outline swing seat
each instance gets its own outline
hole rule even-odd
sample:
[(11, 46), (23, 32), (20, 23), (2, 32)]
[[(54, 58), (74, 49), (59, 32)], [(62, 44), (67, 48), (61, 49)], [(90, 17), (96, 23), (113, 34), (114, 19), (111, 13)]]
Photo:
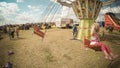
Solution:
[(101, 51), (101, 47), (97, 45), (90, 45), (90, 40), (86, 39), (84, 39), (84, 43), (85, 47), (92, 49), (96, 51)]
[(43, 38), (44, 38), (45, 34), (45, 33), (40, 30), (38, 26), (34, 26), (33, 28), (34, 30), (34, 34), (35, 34)]
[(43, 32), (35, 31), (34, 30), (34, 34), (35, 34), (43, 38), (44, 38), (44, 34), (45, 35)]

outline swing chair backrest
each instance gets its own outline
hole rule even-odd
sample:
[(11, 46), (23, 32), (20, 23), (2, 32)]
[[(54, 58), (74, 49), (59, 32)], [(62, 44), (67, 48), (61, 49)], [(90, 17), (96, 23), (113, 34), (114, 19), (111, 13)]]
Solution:
[(90, 44), (90, 40), (86, 39), (84, 39), (84, 44), (85, 46), (89, 46)]
[(96, 51), (101, 51), (101, 47), (97, 45), (90, 45), (90, 40), (86, 39), (84, 39), (84, 46), (88, 48), (90, 48)]

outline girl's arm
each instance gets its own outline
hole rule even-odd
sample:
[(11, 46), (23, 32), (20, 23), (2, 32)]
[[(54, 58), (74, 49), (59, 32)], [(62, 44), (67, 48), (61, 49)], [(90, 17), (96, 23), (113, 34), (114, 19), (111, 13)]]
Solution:
[(91, 37), (94, 33), (94, 30), (95, 26), (92, 26), (91, 31)]
[(99, 42), (100, 42), (100, 37), (98, 33), (97, 32), (96, 36)]

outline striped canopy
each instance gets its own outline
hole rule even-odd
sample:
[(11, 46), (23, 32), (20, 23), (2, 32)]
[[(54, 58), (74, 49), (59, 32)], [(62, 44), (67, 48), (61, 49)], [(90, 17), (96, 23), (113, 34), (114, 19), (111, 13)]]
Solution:
[(87, 18), (96, 19), (99, 13), (102, 6), (102, 2), (98, 0), (76, 0), (78, 1), (74, 1), (72, 4), (72, 7), (76, 14), (79, 18)]

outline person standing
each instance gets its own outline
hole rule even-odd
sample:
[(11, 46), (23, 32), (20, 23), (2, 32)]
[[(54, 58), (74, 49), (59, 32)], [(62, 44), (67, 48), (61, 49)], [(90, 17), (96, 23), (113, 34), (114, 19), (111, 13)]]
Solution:
[(10, 40), (13, 39), (14, 39), (14, 34), (15, 30), (13, 26), (12, 25), (9, 29), (9, 32)]
[(19, 28), (16, 29), (16, 35), (18, 39), (19, 37)]
[(78, 30), (76, 24), (74, 24), (72, 29), (73, 31), (73, 39), (75, 40), (77, 36)]

